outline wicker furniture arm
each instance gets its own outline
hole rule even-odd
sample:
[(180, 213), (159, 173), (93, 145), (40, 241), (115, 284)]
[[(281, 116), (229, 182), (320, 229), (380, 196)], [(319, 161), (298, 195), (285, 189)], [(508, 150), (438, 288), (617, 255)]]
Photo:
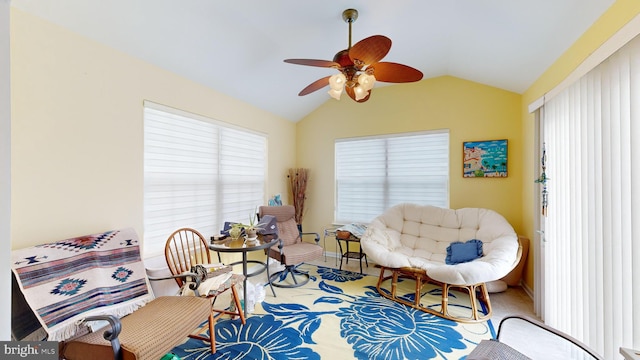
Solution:
[(106, 321), (109, 323), (109, 327), (105, 326), (103, 334), (104, 339), (110, 342), (115, 360), (122, 360), (122, 352), (120, 342), (118, 337), (121, 331), (122, 327), (120, 320), (118, 317), (111, 315), (97, 315), (85, 318), (82, 322), (87, 323), (98, 321)]

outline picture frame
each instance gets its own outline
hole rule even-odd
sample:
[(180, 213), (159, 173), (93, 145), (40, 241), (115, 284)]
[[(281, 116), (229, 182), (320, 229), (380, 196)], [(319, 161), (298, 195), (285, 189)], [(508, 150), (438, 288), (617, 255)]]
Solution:
[(500, 140), (468, 141), (463, 142), (463, 177), (468, 178), (480, 178), (494, 177), (503, 178), (508, 176), (508, 139), (502, 139)]

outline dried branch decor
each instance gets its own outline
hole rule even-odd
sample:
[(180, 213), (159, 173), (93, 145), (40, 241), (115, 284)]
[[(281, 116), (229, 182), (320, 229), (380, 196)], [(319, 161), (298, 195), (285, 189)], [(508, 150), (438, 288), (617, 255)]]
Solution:
[(293, 206), (295, 207), (295, 219), (297, 224), (301, 224), (303, 219), (304, 213), (304, 205), (306, 198), (306, 191), (308, 179), (308, 175), (309, 169), (299, 168), (292, 168), (294, 169), (289, 169), (287, 177), (288, 177), (290, 184), (292, 195)]

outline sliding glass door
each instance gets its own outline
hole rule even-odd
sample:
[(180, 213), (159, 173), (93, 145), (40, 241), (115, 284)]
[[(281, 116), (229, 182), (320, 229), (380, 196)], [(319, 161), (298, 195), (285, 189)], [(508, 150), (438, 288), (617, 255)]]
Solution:
[[(546, 102), (540, 112), (540, 142), (546, 152), (547, 202), (546, 216), (540, 212), (539, 230), (543, 231), (539, 245), (540, 260), (539, 277), (535, 281), (541, 285), (536, 308), (545, 322), (580, 339), (608, 359), (619, 358), (618, 347), (636, 347), (640, 345), (640, 261), (640, 193), (640, 80), (640, 38), (636, 38), (565, 90)], [(541, 192), (539, 202), (542, 208), (544, 198)]]

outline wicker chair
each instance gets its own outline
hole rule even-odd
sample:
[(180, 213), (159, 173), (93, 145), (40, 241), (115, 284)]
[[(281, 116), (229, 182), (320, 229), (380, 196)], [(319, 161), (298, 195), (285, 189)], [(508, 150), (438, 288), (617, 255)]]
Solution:
[[(74, 339), (60, 343), (60, 357), (68, 360), (99, 359), (131, 360), (158, 359), (176, 346), (184, 342), (186, 335), (209, 342), (209, 339), (193, 331), (199, 327), (203, 320), (208, 318), (208, 331), (213, 335), (215, 320), (212, 315), (209, 300), (199, 297), (163, 296), (155, 299), (136, 311), (120, 319), (113, 316), (94, 316), (85, 318), (85, 322), (98, 321), (108, 321), (109, 325), (100, 331), (92, 332)], [(211, 341), (211, 353), (215, 353), (215, 341)]]

